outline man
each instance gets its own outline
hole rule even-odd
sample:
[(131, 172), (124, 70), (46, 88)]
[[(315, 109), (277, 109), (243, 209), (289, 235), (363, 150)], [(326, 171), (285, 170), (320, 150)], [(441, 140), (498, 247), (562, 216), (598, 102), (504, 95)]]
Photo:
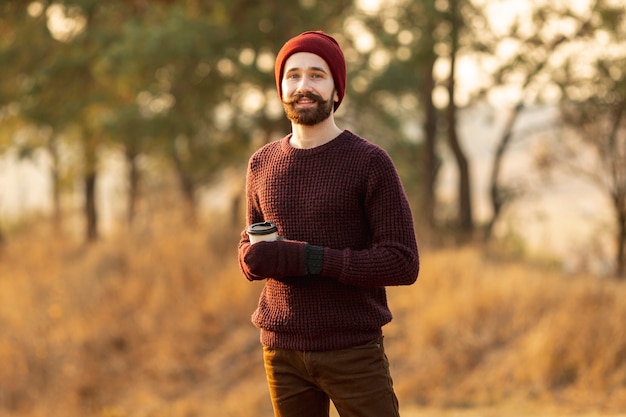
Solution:
[(336, 40), (322, 31), (303, 33), (289, 40), (278, 53), (275, 65), (277, 89), (292, 127), (292, 133), (261, 148), (250, 158), (246, 182), (248, 224), (269, 221), (275, 222), (281, 239), (251, 244), (246, 230), (242, 232), (238, 253), (241, 270), (248, 280), (266, 280), (252, 323), (260, 328), (266, 374), (276, 417), (328, 417), (331, 400), (342, 417), (398, 417), (398, 406), (383, 346), (382, 327), (393, 318), (387, 305), (385, 286), (412, 284), (418, 278), (419, 258), (410, 208), (395, 168), (387, 153), (377, 146), (336, 125), (333, 114), (343, 100), (346, 82), (346, 66), (343, 54)]

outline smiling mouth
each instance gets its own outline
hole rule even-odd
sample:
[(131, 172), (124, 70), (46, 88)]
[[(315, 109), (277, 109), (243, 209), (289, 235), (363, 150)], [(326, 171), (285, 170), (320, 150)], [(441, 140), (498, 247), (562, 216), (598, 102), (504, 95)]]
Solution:
[(299, 94), (295, 96), (288, 102), (288, 103), (292, 105), (305, 106), (311, 106), (322, 101), (320, 97), (313, 96), (312, 94)]

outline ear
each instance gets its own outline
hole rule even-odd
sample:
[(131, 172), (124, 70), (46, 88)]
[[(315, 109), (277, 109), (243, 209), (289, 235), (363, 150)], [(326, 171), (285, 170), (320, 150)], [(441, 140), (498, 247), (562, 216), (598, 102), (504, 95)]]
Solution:
[(334, 102), (338, 102), (339, 100), (339, 98), (338, 93), (336, 89), (334, 89), (333, 97), (334, 101)]

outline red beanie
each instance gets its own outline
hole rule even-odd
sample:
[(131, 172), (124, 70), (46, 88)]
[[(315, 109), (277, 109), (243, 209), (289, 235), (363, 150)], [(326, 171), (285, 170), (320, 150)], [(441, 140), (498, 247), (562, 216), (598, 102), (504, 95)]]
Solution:
[(346, 65), (343, 53), (337, 41), (329, 35), (321, 31), (307, 31), (287, 41), (278, 53), (275, 63), (275, 75), (276, 83), (280, 99), (282, 100), (282, 92), (281, 83), (286, 60), (292, 55), (299, 52), (307, 52), (315, 54), (323, 58), (329, 67), (333, 78), (338, 96), (338, 101), (333, 104), (336, 111), (344, 97), (346, 82)]

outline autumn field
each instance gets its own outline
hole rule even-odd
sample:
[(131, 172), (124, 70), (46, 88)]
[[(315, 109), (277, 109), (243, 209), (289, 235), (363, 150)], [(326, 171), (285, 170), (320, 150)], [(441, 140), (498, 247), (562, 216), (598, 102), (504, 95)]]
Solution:
[[(238, 231), (223, 222), (202, 223), (190, 229), (181, 219), (171, 215), (158, 218), (142, 228), (107, 235), (97, 243), (86, 246), (74, 235), (55, 232), (45, 221), (11, 234), (0, 248), (0, 416), (47, 417), (196, 417), (271, 417), (257, 332), (248, 320), (263, 284), (247, 282), (239, 273), (236, 262)], [(489, 257), (474, 248), (450, 250), (422, 248), (422, 273), (414, 286), (389, 289), (390, 304), (396, 318), (385, 328), (387, 349), (404, 417), (618, 416), (626, 406), (626, 284), (587, 276), (563, 276), (559, 270)]]

